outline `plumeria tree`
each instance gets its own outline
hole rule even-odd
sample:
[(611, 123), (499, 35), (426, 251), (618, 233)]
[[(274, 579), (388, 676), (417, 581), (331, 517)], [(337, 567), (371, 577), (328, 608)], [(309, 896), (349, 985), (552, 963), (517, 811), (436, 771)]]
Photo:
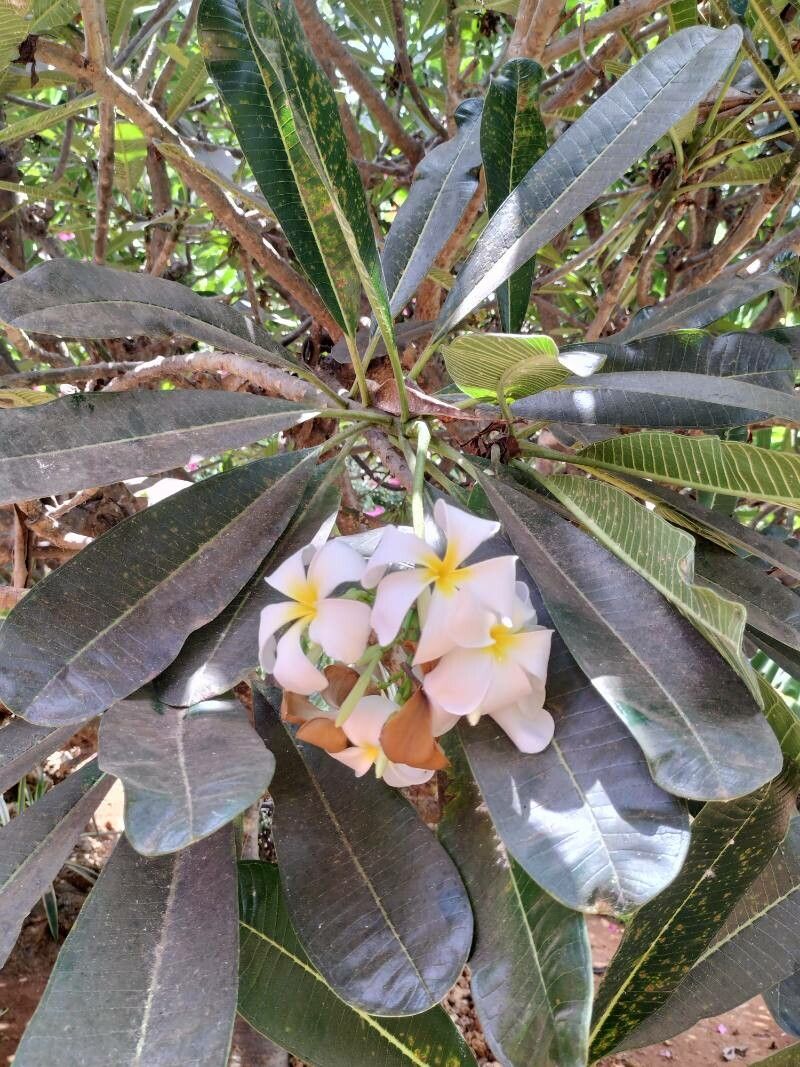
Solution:
[[(176, 3), (13, 1), (0, 10), (6, 124), (0, 131), (0, 321), (0, 532), (0, 698), (6, 723), (0, 731), (0, 951), (6, 960), (30, 911), (49, 889), (114, 780), (124, 788), (125, 827), (64, 944), (14, 1066), (226, 1067), (237, 1013), (257, 1033), (315, 1067), (475, 1064), (474, 1055), (440, 1003), (464, 973), (492, 1056), (508, 1067), (575, 1067), (666, 1038), (763, 992), (783, 1029), (799, 1035), (800, 881), (800, 610), (797, 285), (800, 75), (793, 3), (529, 0), (507, 3), (216, 0)], [(98, 723), (96, 752), (52, 789), (34, 769), (87, 723)], [(618, 917), (626, 934), (595, 993), (585, 915)], [(797, 1048), (770, 1059), (775, 1067), (796, 1062)]]

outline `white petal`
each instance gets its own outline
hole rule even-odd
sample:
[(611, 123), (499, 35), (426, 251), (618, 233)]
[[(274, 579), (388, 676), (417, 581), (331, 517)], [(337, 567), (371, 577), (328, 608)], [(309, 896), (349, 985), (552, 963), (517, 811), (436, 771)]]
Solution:
[(306, 657), (301, 646), (300, 639), (303, 629), (303, 623), (298, 623), (291, 627), (278, 641), (276, 658), (273, 673), (276, 680), (283, 688), (302, 695), (309, 695), (323, 690), (327, 685), (327, 678)]
[(378, 546), (368, 562), (361, 580), (365, 588), (374, 588), (382, 578), (387, 568), (392, 565), (410, 565), (423, 563), (429, 558), (431, 550), (424, 541), (412, 534), (393, 526), (388, 526)]
[(297, 619), (302, 610), (294, 601), (282, 601), (278, 603), (268, 605), (261, 611), (259, 623), (259, 650), (263, 649), (278, 630), (284, 625)]
[(481, 706), (492, 679), (489, 657), (480, 652), (466, 649), (456, 649), (443, 657), (434, 669), (425, 677), (424, 688), (429, 697), (444, 710), (454, 715), (467, 715)]
[(405, 787), (422, 784), (430, 780), (434, 776), (435, 771), (414, 768), (404, 764), (397, 764), (389, 762), (385, 768), (382, 777), (386, 784), (393, 787)]
[(553, 630), (541, 627), (528, 631), (524, 631), (516, 635), (510, 650), (510, 657), (526, 671), (543, 682), (546, 678)]
[(378, 586), (375, 602), (372, 611), (372, 626), (381, 645), (389, 645), (396, 636), (406, 614), (428, 583), (422, 571), (415, 569), (394, 572), (384, 577)]
[(430, 701), (432, 721), (432, 733), (437, 737), (442, 735), (454, 727), (461, 720), (461, 716), (450, 714), (433, 701)]
[(270, 674), (272, 673), (275, 665), (277, 641), (274, 636), (268, 638), (264, 643), (260, 643), (259, 650), (259, 664), (263, 671)]
[(504, 617), (510, 617), (513, 611), (516, 588), (516, 556), (502, 556), (486, 560), (468, 567), (465, 577), (460, 581), (461, 587), (467, 590), (487, 608)]
[(378, 695), (370, 695), (361, 699), (343, 724), (343, 728), (349, 740), (355, 745), (372, 745), (379, 747), (382, 728), (390, 716), (398, 709), (396, 704), (384, 696)]
[(414, 659), (414, 663), (428, 663), (440, 658), (458, 646), (471, 647), (483, 647), (489, 643), (489, 628), (495, 621), (491, 614), (481, 609), (470, 596), (459, 591), (447, 593), (435, 587), (425, 612), (418, 644)]
[(365, 775), (373, 765), (374, 761), (370, 754), (360, 747), (350, 747), (339, 753), (328, 753), (335, 759), (351, 768), (357, 777), (361, 777)]
[(301, 549), (293, 554), (265, 579), (268, 584), (290, 598), (294, 598), (298, 586), (306, 585), (306, 570), (303, 560), (306, 549)]
[(510, 618), (514, 629), (520, 629), (526, 626), (535, 626), (537, 619), (536, 612), (531, 602), (530, 590), (524, 582), (516, 581), (515, 586), (515, 592), (514, 601)]
[(437, 524), (445, 534), (448, 550), (453, 550), (456, 560), (459, 564), (466, 559), (485, 541), (500, 531), (500, 523), (483, 519), (453, 506), (439, 498), (434, 505), (434, 516)]
[(365, 566), (365, 560), (355, 549), (339, 540), (333, 540), (325, 544), (315, 555), (308, 568), (308, 580), (315, 588), (319, 598), (327, 597), (337, 586), (346, 583), (360, 582)]
[(332, 659), (348, 664), (356, 662), (363, 654), (367, 645), (370, 629), (370, 608), (367, 604), (357, 601), (338, 598), (330, 598), (319, 602), (315, 617), (310, 624), (309, 631), (311, 639), (320, 645), (325, 653)]
[(520, 752), (532, 754), (543, 751), (552, 740), (554, 733), (554, 720), (550, 713), (534, 700), (531, 704), (521, 703), (492, 712), (491, 716), (511, 739)]
[(530, 677), (519, 665), (509, 658), (503, 662), (490, 661), (492, 675), (490, 684), (482, 705), (482, 711), (489, 713), (498, 708), (502, 708), (528, 698), (534, 690), (534, 684)]

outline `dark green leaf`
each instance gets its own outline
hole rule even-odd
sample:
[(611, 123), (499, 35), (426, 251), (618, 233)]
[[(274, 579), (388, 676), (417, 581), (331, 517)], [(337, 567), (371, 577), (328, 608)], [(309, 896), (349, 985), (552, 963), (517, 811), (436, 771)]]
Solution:
[(72, 852), (75, 842), (84, 829), (113, 782), (112, 778), (99, 774), (96, 761), (92, 761), (74, 772), (0, 830), (0, 967), (4, 964), (15, 943), (25, 918), (32, 907), (47, 889)]
[(456, 981), (466, 960), (472, 938), (472, 917), (466, 893), (451, 859), (400, 794), (371, 776), (356, 779), (351, 771), (319, 749), (296, 741), (262, 693), (254, 692), (256, 727), (276, 756), (277, 772), (270, 789), (275, 801), (274, 836), (288, 908), (298, 934), (312, 962), (339, 996), (359, 1009), (392, 1016), (414, 1014), (435, 1005)]
[(454, 138), (430, 150), (416, 168), (413, 182), (406, 198), (398, 210), (385, 241), (382, 262), (392, 313), (397, 315), (412, 297), (434, 263), (437, 256), (450, 237), (478, 186), (478, 172), (481, 161), (479, 141), (480, 121), (480, 100), (473, 100), (474, 107), (466, 113)]
[[(547, 149), (547, 133), (538, 106), (540, 84), (544, 76), (543, 68), (533, 60), (518, 57), (507, 62), (492, 80), (486, 95), (481, 126), (481, 151), (486, 179), (487, 208), (491, 218)], [(533, 257), (498, 287), (497, 296), (503, 332), (515, 333), (520, 330), (526, 316), (531, 293), (535, 262)]]
[(258, 634), (260, 613), (266, 605), (282, 599), (282, 595), (265, 582), (265, 578), (290, 556), (312, 542), (325, 523), (338, 512), (340, 491), (334, 482), (330, 464), (317, 468), (292, 520), (256, 573), (223, 611), (209, 623), (191, 634), (175, 660), (155, 682), (155, 689), (162, 700), (174, 706), (188, 706), (224, 693), (258, 666)]
[(492, 1052), (501, 1062), (536, 1067), (582, 1067), (586, 1063), (593, 982), (590, 951), (584, 918), (548, 897), (514, 860), (506, 861), (493, 825), (471, 773), (455, 730), (444, 741), (454, 769), (448, 784), (448, 802), (438, 829), (439, 836), (460, 869), (472, 902), (476, 926), (475, 944), (470, 960), (471, 990), (478, 1016)]
[(435, 338), (440, 339), (589, 205), (634, 163), (709, 91), (733, 60), (741, 40), (741, 31), (734, 26), (719, 32), (705, 27), (693, 27), (671, 36), (651, 51), (606, 92), (558, 139), (557, 143), (542, 156), (490, 220), (448, 296), (436, 327)]
[(373, 1065), (387, 1067), (476, 1067), (473, 1056), (443, 1009), (439, 1006), (409, 1018), (374, 1018), (342, 1002), (310, 962), (291, 925), (277, 869), (267, 863), (249, 862), (239, 864), (241, 959), (239, 1010), (250, 1025), (300, 1058), (314, 1063), (316, 1067), (349, 1067)]
[(236, 871), (232, 828), (226, 828), (176, 854), (153, 859), (142, 857), (122, 837), (97, 881), (61, 951), (40, 1002), (14, 1057), (19, 1067), (58, 1063), (66, 1067), (106, 1067), (120, 1065), (226, 1067), (236, 1008), (238, 958), (236, 900)]
[(636, 474), (678, 486), (685, 486), (723, 494), (769, 501), (796, 507), (800, 505), (800, 454), (766, 449), (734, 441), (722, 441), (716, 436), (693, 437), (655, 431), (644, 431), (612, 438), (583, 449), (571, 460), (580, 466), (585, 459), (589, 467)]
[(652, 308), (643, 309), (623, 331), (615, 335), (615, 341), (629, 341), (682, 329), (704, 327), (718, 320), (730, 312), (766, 293), (786, 287), (786, 282), (777, 274), (765, 273), (743, 277), (736, 275), (721, 277), (706, 286), (688, 293), (683, 293)]
[[(462, 733), (462, 745), (498, 833), (508, 851), (540, 886), (571, 909), (626, 915), (661, 891), (676, 875), (686, 855), (690, 835), (686, 806), (654, 784), (641, 751), (623, 724), (582, 673), (557, 630), (553, 634), (548, 672), (546, 705), (556, 721), (552, 744), (534, 757), (519, 752), (502, 730), (487, 719)], [(523, 573), (540, 626), (554, 626), (538, 589), (527, 574)], [(498, 552), (509, 552), (510, 545), (498, 542)]]
[[(556, 421), (621, 426), (719, 428), (756, 422), (765, 414), (763, 410), (727, 404), (718, 392), (720, 378), (741, 384), (748, 383), (791, 394), (794, 385), (791, 360), (784, 347), (757, 334), (735, 333), (715, 336), (699, 331), (685, 331), (618, 345), (613, 340), (580, 347), (605, 356), (601, 374), (585, 378), (574, 378), (560, 386), (516, 402), (513, 413), (535, 421)], [(706, 389), (703, 397), (693, 390), (676, 391), (674, 372), (680, 372), (681, 383)], [(642, 390), (633, 379), (633, 372), (641, 376)], [(671, 392), (664, 387), (668, 380), (674, 383)], [(762, 401), (777, 398), (761, 396)]]
[[(613, 409), (617, 396), (620, 409), (633, 413), (640, 406), (635, 425), (650, 425), (649, 411), (665, 404), (675, 412), (674, 420), (666, 425), (689, 426), (731, 426), (773, 417), (800, 425), (800, 401), (792, 395), (734, 379), (713, 377), (694, 373), (659, 371), (630, 372), (597, 374), (587, 378), (570, 378), (562, 387), (571, 390), (578, 413), (568, 410), (571, 420), (581, 422), (595, 422), (594, 412), (603, 411), (607, 400), (611, 398), (613, 422), (618, 424), (617, 413)], [(514, 412), (529, 418), (540, 418), (535, 403), (524, 400), (514, 405)], [(702, 406), (720, 409), (717, 416), (702, 412)], [(656, 414), (655, 425), (664, 425), (663, 421)]]
[(640, 497), (654, 501), (658, 512), (669, 519), (731, 551), (740, 550), (758, 557), (783, 570), (794, 578), (800, 579), (800, 551), (790, 542), (760, 533), (742, 525), (739, 521), (720, 512), (704, 507), (691, 497), (637, 478), (625, 477), (621, 481)]
[(324, 188), (302, 144), (298, 142), (285, 101), (284, 89), (261, 55), (248, 22), (246, 0), (203, 0), (198, 10), (198, 34), (206, 65), (227, 109), (238, 140), (259, 185), (279, 221), (303, 270), (316, 288), (335, 320), (348, 332), (355, 332), (360, 296), (359, 279)]
[(724, 596), (738, 600), (745, 605), (749, 626), (800, 652), (800, 597), (776, 578), (770, 577), (760, 566), (712, 546), (698, 546), (695, 555), (695, 565), (698, 576)]
[(768, 863), (784, 834), (794, 803), (792, 788), (783, 777), (777, 785), (769, 784), (748, 797), (730, 803), (707, 803), (693, 823), (689, 856), (678, 878), (656, 899), (643, 907), (629, 927), (599, 989), (595, 1012), (592, 1057), (601, 1057), (620, 1045), (635, 1028), (662, 1005), (721, 928), (739, 898)]
[(68, 742), (79, 727), (72, 724), (54, 729), (49, 727), (34, 726), (15, 716), (0, 731), (0, 795), (11, 788), (29, 772), (31, 768)]
[(311, 474), (316, 453), (288, 453), (257, 461), (202, 481), (123, 522), (37, 584), (7, 617), (0, 631), (0, 651), (5, 667), (0, 678), (0, 696), (7, 706), (31, 722), (55, 725), (83, 721), (139, 688), (168, 666), (189, 634), (215, 617), (241, 588), (285, 528)]
[(774, 640), (755, 630), (750, 630), (749, 635), (752, 641), (771, 659), (784, 671), (800, 681), (800, 653), (794, 648)]
[(483, 477), (482, 485), (528, 571), (533, 574), (559, 633), (597, 690), (617, 713), (644, 750), (655, 781), (670, 792), (696, 799), (729, 799), (752, 791), (779, 773), (781, 764), (778, 743), (745, 686), (697, 631), (641, 577), (583, 533), (534, 498), (499, 479)]
[(183, 285), (149, 275), (119, 270), (64, 258), (50, 260), (6, 283), (0, 294), (0, 320), (18, 329), (71, 338), (111, 338), (145, 335), (151, 337), (188, 336), (222, 350), (231, 350), (295, 370), (298, 364), (260, 326), (220, 301), (199, 296)]
[(177, 851), (219, 829), (263, 795), (271, 779), (276, 762), (251, 725), (239, 699), (210, 701), (180, 710), (161, 704), (153, 694), (143, 690), (137, 699), (130, 699), (109, 710), (101, 720), (98, 751), (99, 766), (122, 780), (125, 791), (125, 831), (133, 847), (142, 854), (153, 856)]
[[(773, 989), (763, 993), (764, 999), (773, 1017), (783, 1031), (796, 1037), (800, 1037), (800, 971), (795, 970), (792, 975), (786, 978)], [(796, 926), (791, 930), (794, 933)]]
[(621, 489), (596, 480), (575, 476), (554, 476), (543, 479), (545, 487), (606, 547), (631, 568), (642, 576), (681, 611), (741, 676), (756, 699), (759, 695), (759, 684), (743, 647), (747, 614), (743, 605), (725, 589), (708, 588), (706, 583), (695, 579), (695, 545), (693, 537), (636, 501)]
[[(316, 172), (324, 194), (313, 210), (332, 215), (328, 223), (337, 225), (385, 340), (393, 337), (392, 317), (364, 189), (357, 169), (352, 159), (341, 123), (334, 89), (326, 74), (318, 65), (308, 45), (293, 0), (250, 0), (247, 6), (248, 31), (257, 48), (256, 56), (264, 78), (274, 86), (273, 111), (279, 98), (279, 127), (298, 146), (289, 152), (293, 162), (300, 150)], [(348, 333), (356, 333), (358, 310), (356, 305), (354, 320), (348, 324)], [(305, 176), (298, 174), (298, 187)]]
[(622, 1045), (628, 1048), (659, 1042), (689, 1028), (697, 1021), (727, 1011), (761, 993), (767, 993), (776, 983), (792, 977), (800, 957), (800, 819), (794, 818), (786, 838), (770, 861), (741, 897), (722, 928), (662, 1006), (626, 1038)]
[(101, 485), (185, 465), (193, 453), (210, 455), (274, 435), (296, 423), (304, 411), (302, 406), (282, 400), (251, 395), (205, 390), (141, 391), (114, 393), (79, 393), (41, 405), (15, 408), (3, 413), (3, 436), (0, 442), (0, 504), (35, 498), (91, 486)]

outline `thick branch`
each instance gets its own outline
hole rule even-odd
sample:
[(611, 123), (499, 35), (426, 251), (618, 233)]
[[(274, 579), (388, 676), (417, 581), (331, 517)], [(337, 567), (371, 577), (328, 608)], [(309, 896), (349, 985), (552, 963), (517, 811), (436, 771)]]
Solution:
[(532, 9), (527, 22), (520, 33), (520, 19), (518, 18), (508, 51), (508, 58), (525, 57), (540, 61), (549, 43), (561, 20), (564, 4), (563, 0), (538, 0), (537, 4), (528, 3), (528, 7)]
[[(334, 337), (340, 334), (339, 328), (312, 287), (291, 268), (263, 239), (259, 231), (251, 224), (228, 196), (209, 179), (176, 157), (169, 160), (188, 184), (205, 202), (222, 228), (226, 229), (269, 276), (291, 293)], [(110, 101), (148, 137), (180, 147), (186, 155), (193, 158), (192, 150), (171, 125), (153, 108), (112, 72), (98, 69), (71, 49), (40, 38), (37, 47), (38, 58), (89, 85), (102, 97)]]
[(586, 44), (624, 27), (629, 28), (633, 23), (658, 10), (667, 6), (670, 0), (624, 0), (618, 5), (597, 18), (588, 21), (582, 29), (575, 30), (554, 42), (544, 50), (541, 59), (542, 66), (548, 66), (569, 53), (579, 51), (581, 43)]

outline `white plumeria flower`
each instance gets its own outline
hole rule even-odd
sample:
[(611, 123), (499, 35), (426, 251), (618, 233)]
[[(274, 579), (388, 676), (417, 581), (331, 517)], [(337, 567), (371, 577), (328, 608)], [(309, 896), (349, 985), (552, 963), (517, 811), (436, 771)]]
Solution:
[(375, 765), (383, 768), (381, 776), (389, 786), (402, 787), (424, 783), (433, 776), (434, 771), (415, 768), (401, 763), (393, 763), (387, 760), (380, 744), (381, 731), (389, 718), (398, 710), (398, 706), (388, 698), (380, 695), (362, 697), (341, 727), (352, 745), (340, 752), (331, 752), (332, 757), (349, 766), (361, 778)]
[(496, 613), (473, 609), (473, 617), (468, 621), (460, 619), (454, 621), (450, 637), (457, 647), (444, 655), (434, 669), (424, 677), (424, 688), (431, 701), (443, 711), (452, 715), (463, 716), (498, 713), (509, 722), (510, 709), (522, 704), (529, 712), (532, 705), (543, 705), (552, 631), (535, 625), (536, 616), (530, 603), (527, 588), (518, 582), (510, 617), (501, 617)]
[[(543, 692), (535, 688), (529, 697), (511, 706), (485, 713), (500, 726), (519, 751), (529, 755), (542, 752), (552, 741), (555, 730), (555, 724), (552, 715), (543, 706)], [(439, 737), (454, 727), (462, 720), (463, 716), (450, 714), (440, 707), (432, 703), (433, 716), (432, 721), (434, 736)], [(479, 709), (468, 716), (469, 722), (473, 725), (477, 725), (484, 713)]]
[[(272, 673), (282, 688), (304, 695), (324, 690), (328, 683), (326, 676), (306, 657), (300, 640), (307, 628), (310, 640), (320, 646), (328, 657), (346, 663), (354, 663), (364, 654), (370, 631), (370, 608), (364, 602), (329, 596), (340, 584), (360, 582), (365, 566), (363, 556), (337, 539), (318, 547), (313, 544), (295, 553), (266, 578), (267, 583), (290, 599), (264, 607), (261, 614), (259, 636), (260, 661), (263, 668)], [(289, 627), (275, 644), (276, 632), (289, 623)]]
[[(505, 616), (511, 613), (515, 586), (516, 556), (497, 557), (467, 566), (463, 564), (480, 545), (499, 532), (500, 523), (485, 520), (454, 507), (439, 499), (434, 506), (434, 518), (444, 537), (445, 551), (441, 557), (423, 539), (395, 527), (388, 527), (365, 570), (361, 583), (367, 588), (378, 587), (372, 614), (372, 624), (381, 645), (389, 645), (396, 636), (406, 614), (417, 599), (430, 588), (431, 594), (428, 603), (422, 607), (422, 629), (414, 663), (432, 662), (452, 648), (451, 628), (457, 619), (462, 619), (462, 628), (474, 618), (476, 603)], [(386, 574), (387, 568), (396, 564), (411, 564), (400, 570)]]

